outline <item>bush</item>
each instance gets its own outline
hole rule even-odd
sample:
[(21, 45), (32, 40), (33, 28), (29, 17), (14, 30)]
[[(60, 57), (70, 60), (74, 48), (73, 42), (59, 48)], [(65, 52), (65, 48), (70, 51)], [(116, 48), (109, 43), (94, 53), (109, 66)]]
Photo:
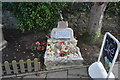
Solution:
[(120, 16), (120, 2), (109, 2), (107, 6), (106, 13), (107, 14), (109, 14), (112, 18), (113, 14), (115, 16)]
[(25, 31), (25, 30), (37, 32), (41, 30), (44, 30), (48, 32), (50, 30), (52, 29), (50, 28), (56, 27), (57, 23), (60, 18), (60, 14), (62, 9), (66, 6), (66, 3), (52, 3), (48, 2), (50, 3), (46, 2), (48, 3), (43, 2), (45, 3), (41, 2), (37, 3), (38, 2), (28, 2), (24, 3), (23, 2), (19, 3), (11, 3), (11, 6), (13, 7), (10, 8), (16, 16), (20, 21), (20, 24), (15, 25), (23, 31)]

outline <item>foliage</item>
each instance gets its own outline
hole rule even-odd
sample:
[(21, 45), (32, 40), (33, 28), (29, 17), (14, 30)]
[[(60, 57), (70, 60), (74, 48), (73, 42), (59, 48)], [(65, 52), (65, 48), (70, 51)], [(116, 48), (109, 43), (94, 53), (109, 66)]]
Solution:
[[(77, 2), (73, 3), (69, 3), (69, 8), (66, 9), (71, 13), (74, 13), (75, 11), (86, 12), (88, 12), (86, 13), (90, 12), (91, 8), (94, 3), (90, 2), (85, 3), (87, 2)], [(119, 15), (120, 13), (120, 2), (109, 2), (107, 6), (106, 13), (106, 14), (113, 15)]]
[(90, 12), (91, 7), (93, 3), (89, 2), (85, 3), (87, 2), (75, 2), (73, 3), (67, 3), (68, 6), (65, 8), (66, 12), (73, 14), (77, 12)]
[(106, 10), (106, 14), (108, 14), (112, 16), (114, 15), (115, 16), (120, 16), (120, 2), (109, 2)]
[[(34, 2), (31, 2), (27, 3), (3, 3), (3, 11), (5, 6), (8, 10), (9, 9), (14, 12), (14, 14), (18, 17), (21, 22), (20, 24), (17, 24), (17, 27), (24, 31), (25, 30), (38, 31), (41, 29), (48, 31), (49, 29), (49, 31), (54, 27), (56, 26), (59, 19), (60, 19), (60, 15), (58, 15), (62, 12), (60, 11), (63, 10), (63, 16), (68, 14), (65, 13), (70, 13), (72, 14), (77, 13), (78, 15), (78, 12), (87, 12), (86, 14), (87, 16), (90, 12), (91, 6), (94, 4), (91, 2), (87, 2), (89, 3), (83, 2), (66, 3), (55, 3), (45, 2), (47, 3), (39, 2), (40, 3)], [(105, 14), (112, 16), (114, 15), (115, 16), (119, 16), (120, 14), (120, 2), (109, 2), (106, 9)], [(64, 7), (64, 11), (63, 9)], [(66, 17), (68, 17), (67, 15)]]
[(60, 15), (62, 8), (67, 4), (65, 3), (54, 3), (46, 2), (48, 3), (44, 2), (45, 3), (41, 2), (37, 3), (38, 2), (30, 2), (26, 3), (20, 2), (22, 3), (11, 3), (11, 7), (10, 8), (14, 13), (20, 21), (20, 24), (15, 25), (23, 31), (26, 30), (30, 31), (28, 30), (36, 32), (42, 30), (40, 29), (47, 31), (51, 29), (52, 28), (57, 25), (58, 20), (60, 19)]

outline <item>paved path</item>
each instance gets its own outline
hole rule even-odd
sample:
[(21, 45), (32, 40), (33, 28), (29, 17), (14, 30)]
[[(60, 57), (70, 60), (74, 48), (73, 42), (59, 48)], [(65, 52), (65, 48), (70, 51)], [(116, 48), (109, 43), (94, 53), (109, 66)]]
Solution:
[(47, 72), (41, 73), (42, 74), (32, 75), (31, 76), (29, 75), (24, 77), (23, 80), (25, 80), (29, 78), (45, 78), (43, 79), (52, 78), (89, 78), (87, 72), (87, 68), (85, 67), (76, 67), (78, 68), (67, 69), (55, 70)]
[[(63, 78), (67, 80), (70, 79), (74, 78), (75, 79), (90, 80), (91, 80), (88, 74), (88, 70), (87, 72), (88, 67), (81, 66), (77, 66), (77, 67), (68, 68), (64, 69), (57, 69), (46, 71), (35, 72), (34, 74), (30, 74), (22, 77), (17, 78), (5, 79), (2, 80), (46, 80), (52, 78), (56, 79), (59, 78)], [(118, 79), (120, 80), (118, 75), (119, 71), (120, 67), (119, 69), (118, 63), (116, 63), (113, 69), (113, 73), (114, 73), (116, 78), (119, 78), (115, 80), (119, 80)]]
[[(67, 78), (65, 79), (69, 78), (67, 79), (74, 78), (80, 78), (78, 79), (83, 78), (86, 80), (86, 79), (90, 79), (89, 75), (88, 74), (88, 70), (87, 72), (88, 67), (78, 66), (80, 67), (74, 67), (69, 69), (65, 69), (57, 70), (50, 71), (43, 73), (35, 75), (27, 76), (24, 77), (23, 80), (26, 80), (30, 78), (39, 78), (46, 79), (50, 78), (48, 79), (53, 78)], [(119, 78), (118, 74), (120, 69), (118, 65), (118, 63), (116, 63), (113, 69), (113, 72), (116, 78)]]

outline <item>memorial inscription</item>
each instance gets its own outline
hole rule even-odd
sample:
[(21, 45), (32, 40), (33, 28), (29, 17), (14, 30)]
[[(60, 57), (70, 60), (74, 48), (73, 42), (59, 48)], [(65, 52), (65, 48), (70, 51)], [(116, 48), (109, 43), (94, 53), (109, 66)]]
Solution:
[(68, 39), (66, 38), (70, 39), (71, 37), (70, 31), (57, 31), (55, 34), (55, 38), (57, 39), (61, 38), (64, 39)]

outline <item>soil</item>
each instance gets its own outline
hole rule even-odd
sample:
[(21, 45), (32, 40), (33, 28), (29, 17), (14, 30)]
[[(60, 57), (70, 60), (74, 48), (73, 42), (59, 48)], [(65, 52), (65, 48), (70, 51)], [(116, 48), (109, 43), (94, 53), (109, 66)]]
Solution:
[[(45, 37), (46, 33), (43, 31), (38, 32), (40, 33), (35, 33), (27, 31), (23, 33), (23, 32), (17, 29), (3, 29), (4, 37), (7, 42), (7, 46), (4, 50), (3, 48), (2, 59), (3, 63), (5, 61), (7, 61), (11, 62), (13, 60), (19, 61), (20, 60), (25, 60), (29, 59), (33, 60), (34, 58), (38, 58), (39, 56), (39, 55), (34, 53), (31, 49), (31, 44), (36, 42), (37, 40), (42, 41), (46, 39)], [(78, 37), (80, 36), (77, 37), (79, 42), (78, 41), (78, 46), (81, 50), (79, 51), (81, 52), (83, 59), (84, 57), (84, 62), (82, 62), (86, 65), (90, 64), (97, 60), (98, 55), (100, 50), (100, 48), (94, 45), (91, 46), (86, 44), (82, 43), (80, 38)]]
[[(23, 33), (21, 30), (15, 29), (3, 29), (4, 37), (7, 42), (7, 45), (5, 49), (3, 49), (2, 54), (2, 62), (6, 61), (11, 62), (13, 60), (19, 61), (20, 60), (25, 60), (29, 59), (33, 60), (35, 58), (39, 58), (43, 64), (44, 59), (43, 61), (43, 55), (42, 57), (38, 54), (37, 54), (33, 51), (32, 51), (31, 47), (32, 43), (35, 43), (37, 41), (41, 41), (39, 42), (43, 41), (47, 42), (45, 41), (47, 40), (45, 36), (47, 34), (43, 31), (40, 31), (40, 33), (35, 33), (27, 31)], [(45, 53), (40, 53), (43, 54)]]

